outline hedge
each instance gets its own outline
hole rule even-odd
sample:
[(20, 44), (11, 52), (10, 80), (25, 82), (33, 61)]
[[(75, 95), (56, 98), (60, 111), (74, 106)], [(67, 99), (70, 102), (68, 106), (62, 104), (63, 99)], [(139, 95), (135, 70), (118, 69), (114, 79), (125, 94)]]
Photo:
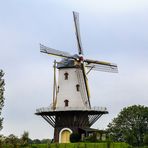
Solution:
[(66, 144), (51, 144), (50, 143), (49, 148), (130, 148), (130, 146), (128, 144), (124, 143), (70, 143)]

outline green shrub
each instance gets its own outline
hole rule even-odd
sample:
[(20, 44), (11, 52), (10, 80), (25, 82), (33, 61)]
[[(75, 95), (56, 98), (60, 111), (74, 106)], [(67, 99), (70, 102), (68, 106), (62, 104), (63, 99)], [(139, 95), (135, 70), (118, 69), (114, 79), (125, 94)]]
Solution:
[[(87, 143), (83, 142), (83, 143), (81, 142), (79, 143), (75, 143), (61, 144), (50, 144), (49, 148), (132, 148), (132, 147), (125, 143), (120, 142), (122, 143), (110, 143), (108, 147), (108, 144), (106, 142), (100, 143)], [(147, 147), (142, 147), (145, 148)], [(40, 148), (42, 148), (41, 146)]]
[(76, 142), (80, 142), (81, 138), (81, 136), (77, 133), (72, 133), (70, 136), (70, 142), (75, 143)]
[(148, 134), (145, 134), (144, 137), (143, 141), (145, 146), (148, 146)]

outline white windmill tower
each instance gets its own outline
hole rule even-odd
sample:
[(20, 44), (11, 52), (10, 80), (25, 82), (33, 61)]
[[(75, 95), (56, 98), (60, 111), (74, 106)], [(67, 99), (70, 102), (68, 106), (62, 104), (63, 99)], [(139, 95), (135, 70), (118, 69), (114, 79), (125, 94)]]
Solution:
[[(54, 77), (53, 102), (50, 107), (37, 109), (36, 114), (42, 116), (50, 125), (54, 127), (54, 142), (69, 142), (69, 137), (72, 132), (79, 132), (80, 129), (89, 128), (104, 114), (109, 113), (104, 106), (104, 108), (100, 107), (95, 108), (91, 107), (90, 98), (86, 73), (84, 68), (88, 68), (88, 72), (92, 70), (96, 70), (115, 73), (118, 72), (117, 65), (107, 62), (92, 60), (83, 58), (83, 52), (80, 35), (79, 22), (79, 15), (77, 12), (73, 12), (74, 21), (77, 41), (78, 45), (78, 54), (72, 55), (66, 52), (61, 51), (50, 48), (40, 44), (40, 51), (48, 54), (62, 57), (62, 60), (59, 62), (54, 61)], [(56, 69), (58, 69), (58, 83), (56, 83)]]

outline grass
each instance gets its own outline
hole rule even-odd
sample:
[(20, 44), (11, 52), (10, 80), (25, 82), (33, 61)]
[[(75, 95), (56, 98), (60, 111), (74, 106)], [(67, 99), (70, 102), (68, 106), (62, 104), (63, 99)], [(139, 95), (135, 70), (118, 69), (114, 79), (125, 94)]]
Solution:
[[(123, 143), (109, 143), (111, 144), (105, 143), (70, 143), (66, 144), (62, 143), (63, 144), (54, 143), (52, 144), (34, 144), (24, 147), (22, 147), (18, 145), (14, 147), (13, 145), (5, 145), (1, 147), (0, 148), (131, 148), (131, 146), (127, 145), (129, 144)], [(144, 146), (146, 147), (139, 147), (142, 148), (148, 148), (148, 146)]]
[(67, 144), (51, 144), (50, 143), (49, 148), (129, 148), (129, 145), (125, 143), (113, 143), (109, 144), (105, 143), (71, 143)]

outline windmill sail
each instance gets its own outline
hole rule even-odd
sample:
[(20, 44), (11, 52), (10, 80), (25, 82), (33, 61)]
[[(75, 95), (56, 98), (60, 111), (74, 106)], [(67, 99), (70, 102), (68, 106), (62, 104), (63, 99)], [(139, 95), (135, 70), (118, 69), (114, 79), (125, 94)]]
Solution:
[(87, 91), (85, 85), (83, 74), (81, 70), (77, 69), (76, 71), (78, 82), (80, 85), (80, 91), (83, 103), (87, 108), (89, 105), (87, 94)]
[(118, 72), (118, 69), (116, 64), (106, 62), (102, 61), (98, 61), (86, 59), (85, 61), (86, 63), (85, 67), (87, 67), (89, 69), (99, 71), (109, 72), (116, 73)]
[(85, 70), (84, 61), (81, 65), (82, 73), (83, 71), (84, 82), (85, 86), (88, 99), (89, 106), (91, 109), (90, 98), (90, 94), (88, 84), (88, 82)]
[(61, 57), (72, 58), (72, 56), (67, 52), (62, 51), (54, 49), (44, 46), (45, 45), (40, 44), (40, 51), (44, 53), (50, 54), (51, 55), (60, 56)]
[(75, 26), (76, 36), (78, 47), (78, 53), (83, 55), (83, 52), (81, 40), (80, 33), (79, 20), (79, 13), (75, 12), (73, 12), (74, 22)]

